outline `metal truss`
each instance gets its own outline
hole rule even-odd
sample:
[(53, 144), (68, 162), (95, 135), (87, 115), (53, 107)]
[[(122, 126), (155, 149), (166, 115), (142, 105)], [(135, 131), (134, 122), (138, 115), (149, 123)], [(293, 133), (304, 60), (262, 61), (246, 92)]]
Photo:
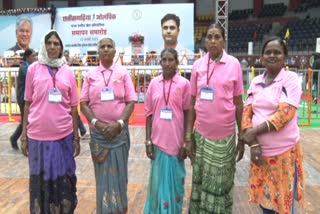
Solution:
[(228, 0), (216, 0), (216, 23), (220, 24), (220, 26), (224, 29), (225, 33), (225, 48), (227, 51), (228, 47)]

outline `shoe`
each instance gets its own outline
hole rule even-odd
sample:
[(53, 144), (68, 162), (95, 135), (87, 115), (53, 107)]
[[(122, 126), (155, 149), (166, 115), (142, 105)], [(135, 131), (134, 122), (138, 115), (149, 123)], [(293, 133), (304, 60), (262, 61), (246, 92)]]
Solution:
[(18, 144), (16, 140), (15, 142), (10, 136), (10, 141), (11, 145), (14, 150), (19, 150)]

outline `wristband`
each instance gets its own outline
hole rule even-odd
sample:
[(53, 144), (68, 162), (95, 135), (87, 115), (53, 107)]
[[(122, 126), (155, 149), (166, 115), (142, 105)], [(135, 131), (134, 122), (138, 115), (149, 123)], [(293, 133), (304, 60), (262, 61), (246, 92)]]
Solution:
[(97, 123), (98, 119), (94, 118), (90, 120), (92, 121), (90, 122), (93, 127), (95, 127), (96, 123)]
[(121, 119), (117, 120), (118, 123), (120, 123), (122, 129), (124, 126), (124, 121)]
[(185, 135), (185, 140), (190, 141), (192, 140), (193, 134), (192, 132), (187, 132)]

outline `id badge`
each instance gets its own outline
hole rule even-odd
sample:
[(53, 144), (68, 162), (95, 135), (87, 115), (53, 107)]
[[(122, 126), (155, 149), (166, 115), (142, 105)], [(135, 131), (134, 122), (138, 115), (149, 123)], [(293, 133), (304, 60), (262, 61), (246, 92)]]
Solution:
[(208, 100), (212, 101), (214, 98), (214, 89), (212, 87), (206, 86), (207, 87), (203, 87), (200, 92), (200, 99), (204, 100)]
[(103, 90), (102, 88), (101, 95), (101, 101), (110, 101), (114, 100), (114, 92), (112, 88), (104, 88)]
[(48, 95), (48, 100), (49, 102), (58, 103), (62, 102), (62, 95), (60, 91), (61, 90), (55, 89), (50, 89)]
[(160, 118), (163, 119), (168, 120), (172, 120), (173, 116), (173, 109), (166, 107), (164, 108), (162, 108), (160, 112)]

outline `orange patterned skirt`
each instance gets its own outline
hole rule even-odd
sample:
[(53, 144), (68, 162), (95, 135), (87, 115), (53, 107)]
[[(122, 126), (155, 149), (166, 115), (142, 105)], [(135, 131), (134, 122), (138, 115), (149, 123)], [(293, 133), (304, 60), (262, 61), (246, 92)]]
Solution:
[[(249, 201), (256, 203), (267, 209), (273, 210), (281, 214), (290, 214), (294, 197), (303, 207), (304, 198), (305, 180), (304, 176), (302, 147), (300, 143), (297, 143), (294, 147), (282, 154), (268, 157), (263, 157), (264, 161), (263, 165), (259, 167), (252, 162), (251, 161), (251, 166), (249, 178)], [(294, 188), (295, 175), (296, 173), (296, 188)], [(293, 198), (294, 191), (295, 189), (295, 195)]]

